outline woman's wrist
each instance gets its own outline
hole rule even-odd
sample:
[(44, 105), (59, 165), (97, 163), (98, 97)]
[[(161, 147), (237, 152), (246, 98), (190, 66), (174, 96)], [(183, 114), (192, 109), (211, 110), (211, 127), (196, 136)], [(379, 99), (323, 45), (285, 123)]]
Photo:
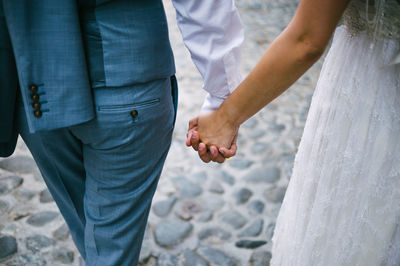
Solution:
[(235, 128), (239, 128), (240, 124), (241, 124), (240, 119), (240, 114), (235, 106), (231, 106), (231, 105), (227, 99), (225, 102), (224, 101), (218, 110), (217, 108), (218, 116), (222, 119), (222, 123), (226, 123)]

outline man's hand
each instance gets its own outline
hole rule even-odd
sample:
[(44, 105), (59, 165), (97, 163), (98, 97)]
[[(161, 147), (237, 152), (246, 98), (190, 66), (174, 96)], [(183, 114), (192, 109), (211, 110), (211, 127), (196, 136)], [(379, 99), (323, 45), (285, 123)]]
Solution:
[(217, 114), (215, 111), (208, 114), (200, 116), (190, 120), (186, 143), (187, 146), (192, 146), (194, 150), (198, 151), (199, 156), (203, 161), (207, 163), (211, 161), (222, 163), (224, 162), (226, 158), (230, 158), (236, 154), (237, 148), (236, 142), (237, 138), (238, 128), (231, 126), (219, 119)]

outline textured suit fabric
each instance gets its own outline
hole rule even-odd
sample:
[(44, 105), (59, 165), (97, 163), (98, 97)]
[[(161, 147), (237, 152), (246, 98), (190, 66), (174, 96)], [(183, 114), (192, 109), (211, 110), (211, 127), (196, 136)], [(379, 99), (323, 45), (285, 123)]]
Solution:
[[(0, 62), (7, 61), (0, 70), (2, 75), (6, 80), (0, 82), (0, 94), (15, 99), (15, 82), (17, 73), (30, 132), (62, 128), (86, 122), (95, 117), (94, 107), (92, 99), (92, 89), (106, 86), (118, 88), (161, 78), (169, 77), (175, 73), (173, 57), (169, 42), (167, 24), (161, 0), (140, 0), (78, 1), (52, 0), (0, 0), (3, 10), (3, 22), (0, 22), (0, 35), (8, 35), (15, 58), (16, 68), (12, 66), (12, 57), (9, 50), (1, 52)], [(15, 120), (14, 105), (10, 103), (1, 109), (1, 127), (7, 129), (0, 132), (0, 156), (7, 156), (10, 152), (3, 152), (2, 146), (9, 147), (15, 137), (15, 131), (11, 129)], [(28, 87), (33, 84), (37, 85), (41, 112), (40, 118), (35, 116), (31, 97), (32, 93)], [(9, 46), (6, 38), (0, 42)]]
[[(95, 265), (122, 266), (137, 265), (142, 240), (152, 200), (171, 141), (176, 111), (176, 88), (174, 80), (167, 78), (117, 89), (113, 87), (99, 89), (94, 91), (96, 118), (90, 122), (57, 130), (29, 133), (23, 108), (20, 109), (20, 121), (21, 135), (34, 156), (49, 189), (61, 211), (70, 229), (72, 237), (88, 266)], [(130, 113), (133, 109), (137, 111), (137, 117), (133, 118)]]

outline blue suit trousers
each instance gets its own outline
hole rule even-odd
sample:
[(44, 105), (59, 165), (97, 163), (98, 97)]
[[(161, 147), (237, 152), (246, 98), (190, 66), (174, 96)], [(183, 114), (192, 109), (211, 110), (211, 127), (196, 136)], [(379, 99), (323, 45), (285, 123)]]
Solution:
[(94, 89), (93, 94), (95, 105), (96, 118), (88, 122), (68, 128), (33, 133), (29, 133), (24, 107), (20, 103), (19, 114), (19, 124), (21, 135), (31, 152), (53, 197), (70, 229), (72, 237), (87, 265), (137, 265), (142, 241), (153, 196), (170, 146), (176, 113), (177, 89), (175, 77), (171, 77), (125, 87), (112, 88), (106, 87)]

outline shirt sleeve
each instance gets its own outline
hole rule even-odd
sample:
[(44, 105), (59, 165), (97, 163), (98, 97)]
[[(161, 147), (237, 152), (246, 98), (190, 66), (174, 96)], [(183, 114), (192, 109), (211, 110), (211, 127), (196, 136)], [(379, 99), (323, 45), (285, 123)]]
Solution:
[(217, 109), (226, 97), (231, 94), (241, 81), (240, 66), (241, 47), (244, 37), (243, 27), (237, 10), (233, 0), (172, 0), (176, 10), (178, 26), (183, 37), (184, 42), (190, 53), (192, 59), (204, 80), (203, 87), (208, 93), (202, 108), (202, 112)]

